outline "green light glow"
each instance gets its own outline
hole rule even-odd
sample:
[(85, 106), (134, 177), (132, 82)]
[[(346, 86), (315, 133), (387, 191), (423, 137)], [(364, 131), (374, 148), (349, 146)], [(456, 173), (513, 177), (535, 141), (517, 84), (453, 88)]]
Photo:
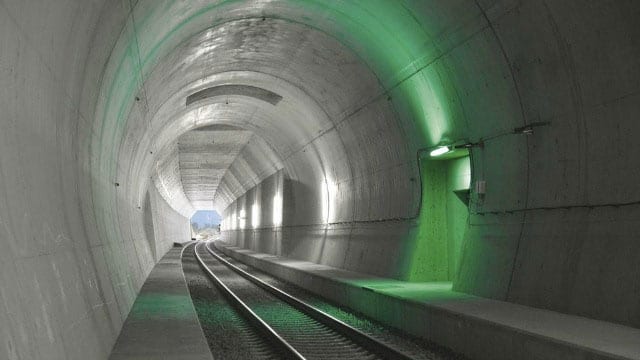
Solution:
[(190, 320), (193, 316), (193, 308), (190, 296), (186, 295), (177, 295), (161, 293), (155, 293), (141, 292), (137, 298), (131, 311), (129, 317), (133, 319), (167, 319)]
[(445, 299), (448, 300), (454, 298), (458, 299), (463, 298), (468, 298), (468, 295), (457, 293), (452, 293), (452, 282), (422, 282), (418, 283), (404, 282), (386, 279), (375, 280), (357, 281), (357, 285), (364, 289), (398, 298), (409, 299), (424, 301), (436, 301)]
[(453, 279), (458, 265), (461, 244), (468, 218), (468, 209), (458, 198), (454, 190), (468, 189), (470, 178), (470, 166), (469, 157), (441, 161), (437, 161), (426, 157), (421, 159), (422, 191), (423, 189), (422, 203), (416, 226), (410, 231), (407, 243), (404, 249), (401, 278), (414, 282), (449, 281)]
[(196, 298), (193, 303), (198, 315), (199, 320), (203, 326), (208, 326), (215, 327), (217, 326), (240, 331), (246, 330), (246, 325), (242, 319), (239, 316), (235, 309), (231, 307), (228, 303), (221, 298), (219, 301), (213, 301)]
[(392, 298), (396, 298), (427, 303), (445, 303), (455, 301), (463, 301), (476, 298), (470, 295), (453, 291), (451, 282), (408, 282), (389, 279), (371, 278), (365, 279), (345, 279), (341, 280), (353, 285), (346, 288), (349, 307), (380, 320), (386, 319), (392, 323), (396, 321), (401, 315), (393, 311), (392, 302), (382, 301), (381, 294)]
[(420, 168), (422, 180), (422, 202), (416, 227), (411, 229), (405, 249), (405, 272), (401, 278), (411, 281), (444, 281), (448, 280), (446, 236), (446, 216), (444, 203), (446, 178), (445, 162), (431, 161), (427, 158), (422, 158)]

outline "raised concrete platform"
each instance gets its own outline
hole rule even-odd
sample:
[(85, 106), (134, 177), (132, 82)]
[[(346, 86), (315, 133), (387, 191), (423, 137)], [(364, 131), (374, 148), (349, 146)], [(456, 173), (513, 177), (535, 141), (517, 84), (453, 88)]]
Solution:
[(115, 360), (151, 359), (209, 360), (213, 358), (203, 333), (184, 278), (181, 261), (181, 254), (184, 247), (173, 247), (160, 261), (154, 268), (143, 286), (123, 327), (111, 354), (110, 359)]
[(293, 260), (234, 247), (230, 247), (218, 242), (216, 246), (229, 256), (344, 305), (348, 306), (392, 326), (451, 348), (474, 359), (498, 360), (531, 359), (539, 360), (618, 359), (640, 359), (640, 330), (606, 322), (472, 296), (452, 291), (450, 283), (411, 283), (375, 277), (308, 262)]

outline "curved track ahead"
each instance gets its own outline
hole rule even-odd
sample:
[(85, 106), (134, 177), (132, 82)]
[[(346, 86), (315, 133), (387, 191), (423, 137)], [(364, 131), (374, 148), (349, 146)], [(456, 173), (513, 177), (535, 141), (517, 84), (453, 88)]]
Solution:
[(232, 304), (268, 341), (284, 358), (295, 359), (407, 359), (411, 358), (398, 350), (380, 342), (356, 329), (253, 276), (228, 262), (200, 243), (194, 247), (195, 256), (204, 270)]

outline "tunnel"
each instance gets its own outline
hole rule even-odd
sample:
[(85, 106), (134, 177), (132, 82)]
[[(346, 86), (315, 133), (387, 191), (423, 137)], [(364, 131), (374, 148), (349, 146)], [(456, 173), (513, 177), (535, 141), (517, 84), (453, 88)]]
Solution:
[[(197, 210), (215, 210), (223, 217), (215, 244), (226, 255), (449, 352), (470, 359), (640, 359), (640, 141), (640, 2), (632, 0), (109, 0), (0, 0), (0, 359), (116, 359), (119, 341), (142, 342), (125, 329), (142, 313), (149, 314), (159, 304), (145, 302), (146, 284), (166, 258), (193, 245), (190, 219)], [(176, 300), (194, 312), (187, 290), (161, 301)], [(184, 283), (180, 261), (176, 260), (177, 281)], [(163, 358), (141, 352), (137, 358)]]

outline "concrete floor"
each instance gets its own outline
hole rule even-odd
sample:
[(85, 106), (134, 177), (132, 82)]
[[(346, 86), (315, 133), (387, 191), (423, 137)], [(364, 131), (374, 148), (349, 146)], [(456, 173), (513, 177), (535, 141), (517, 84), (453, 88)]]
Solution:
[(141, 359), (212, 360), (213, 358), (203, 333), (188, 290), (183, 274), (181, 258), (183, 247), (174, 247), (158, 262), (143, 285), (137, 298), (124, 324), (110, 356), (110, 360), (130, 360)]

